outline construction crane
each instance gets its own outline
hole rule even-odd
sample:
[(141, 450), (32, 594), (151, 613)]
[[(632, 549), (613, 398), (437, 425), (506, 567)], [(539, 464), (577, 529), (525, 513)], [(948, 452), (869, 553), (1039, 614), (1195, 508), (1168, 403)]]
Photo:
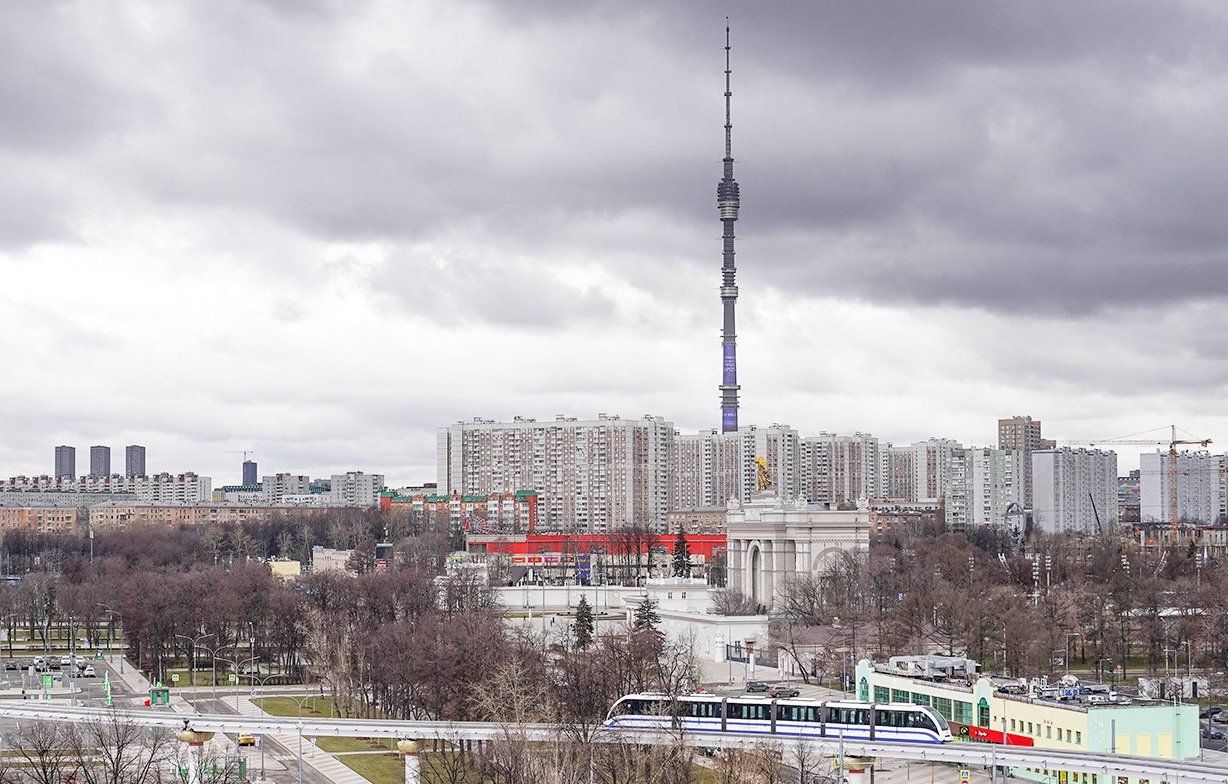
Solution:
[(1196, 445), (1204, 448), (1211, 443), (1211, 439), (1201, 439), (1183, 440), (1177, 439), (1176, 426), (1170, 425), (1171, 440), (1169, 446), (1168, 476), (1169, 506), (1169, 512), (1172, 536), (1175, 543), (1178, 531), (1178, 514), (1179, 510), (1177, 484), (1178, 470), (1177, 472), (1178, 456), (1177, 446), (1182, 445)]
[(1168, 512), (1172, 534), (1175, 542), (1179, 528), (1178, 522), (1179, 512), (1178, 475), (1178, 446), (1199, 446), (1204, 448), (1212, 443), (1211, 439), (1178, 439), (1176, 425), (1169, 425), (1170, 437), (1168, 441), (1140, 439), (1113, 439), (1078, 441), (1062, 441), (1057, 443), (1074, 444), (1086, 444), (1091, 446), (1106, 445), (1137, 445), (1168, 446), (1168, 459), (1166, 467), (1168, 489)]
[(255, 450), (224, 450), (225, 453), (234, 454), (242, 454), (244, 462), (246, 462), (249, 454), (255, 454)]

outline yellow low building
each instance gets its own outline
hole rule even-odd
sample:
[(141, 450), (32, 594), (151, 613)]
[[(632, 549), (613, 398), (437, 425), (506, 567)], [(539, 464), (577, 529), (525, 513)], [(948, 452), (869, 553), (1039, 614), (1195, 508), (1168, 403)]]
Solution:
[(301, 562), (297, 560), (270, 560), (268, 564), (274, 576), (275, 576), (286, 582), (292, 582), (299, 578), (302, 573)]

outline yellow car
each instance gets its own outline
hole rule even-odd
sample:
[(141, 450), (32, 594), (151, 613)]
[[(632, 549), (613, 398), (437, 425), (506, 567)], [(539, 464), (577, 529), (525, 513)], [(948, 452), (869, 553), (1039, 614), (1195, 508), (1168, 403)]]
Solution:
[(240, 747), (249, 746), (256, 746), (256, 739), (254, 735), (246, 733), (242, 733), (237, 736), (236, 744)]

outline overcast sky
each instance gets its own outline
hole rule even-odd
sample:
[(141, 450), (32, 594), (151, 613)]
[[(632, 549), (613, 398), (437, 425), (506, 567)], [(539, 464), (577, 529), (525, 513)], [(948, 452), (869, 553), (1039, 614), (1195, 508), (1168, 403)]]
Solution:
[(1228, 14), (1222, 2), (900, 2), (692, 3), (246, 1), (63, 3), (0, 0), (0, 411), (0, 475), (50, 473), (55, 443), (78, 445), (78, 471), (88, 471), (88, 445), (110, 443), (118, 470), (124, 443), (147, 444), (151, 471), (196, 469), (220, 484), (238, 481), (238, 449), (254, 449), (262, 472), (384, 471), (395, 484), (434, 479), (434, 428), (470, 417), (663, 414), (685, 430), (718, 426), (720, 229), (714, 203), (722, 150), (723, 14), (734, 17), (734, 150), (743, 203), (738, 229), (738, 331), (743, 424), (789, 422), (803, 433), (864, 431), (901, 444), (934, 435), (992, 444), (998, 417), (1030, 412), (1055, 439), (1102, 438), (1176, 424), (1228, 446), (1228, 264)]

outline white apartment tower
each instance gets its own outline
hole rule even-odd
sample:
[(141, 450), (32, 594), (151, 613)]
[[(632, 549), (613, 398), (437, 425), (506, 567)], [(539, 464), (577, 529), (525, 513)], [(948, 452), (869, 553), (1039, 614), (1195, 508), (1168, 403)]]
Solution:
[(263, 476), (261, 484), (261, 498), (264, 503), (274, 504), (281, 503), (286, 496), (304, 496), (309, 494), (311, 481), (308, 476), (285, 473)]
[(950, 439), (932, 438), (910, 445), (913, 452), (914, 482), (914, 501), (944, 498), (948, 472), (954, 452), (962, 447), (958, 442)]
[(1113, 451), (1064, 448), (1034, 450), (1031, 454), (1031, 470), (1033, 501), (1033, 520), (1037, 529), (1052, 533), (1074, 533), (1090, 535), (1114, 531), (1119, 518), (1117, 491), (1117, 457)]
[(702, 431), (696, 434), (675, 434), (674, 458), (671, 473), (672, 487), (670, 509), (725, 506), (730, 499), (742, 500), (754, 492), (756, 475), (755, 464), (756, 433), (754, 427), (743, 427), (731, 432), (721, 432), (714, 429)]
[[(1180, 452), (1176, 457), (1177, 497), (1177, 523), (1217, 523), (1223, 516), (1225, 505), (1225, 465), (1227, 456), (1210, 454), (1204, 451)], [(1140, 454), (1140, 521), (1144, 523), (1171, 523), (1170, 500), (1170, 470), (1172, 458), (1166, 453), (1158, 452)]]
[(886, 497), (890, 486), (887, 475), (889, 465), (888, 456), (888, 445), (882, 445), (875, 436), (858, 432), (850, 436), (823, 432), (816, 436), (803, 439), (803, 493), (808, 500), (839, 505), (854, 504), (861, 499)]
[(976, 527), (1004, 526), (1008, 505), (1021, 502), (1024, 452), (985, 447), (953, 450), (949, 459), (944, 496), (944, 503), (947, 525), (953, 530), (969, 530)]
[(379, 505), (380, 494), (384, 484), (384, 476), (380, 474), (367, 474), (361, 471), (351, 471), (344, 474), (332, 474), (329, 501), (331, 506), (350, 507), (373, 507)]
[(888, 482), (887, 494), (889, 498), (913, 501), (917, 500), (916, 487), (916, 454), (912, 447), (906, 446), (887, 446)]
[[(539, 497), (539, 522), (544, 529), (590, 532), (603, 532), (638, 525), (665, 530), (670, 503), (675, 441), (673, 424), (660, 417), (646, 416), (636, 421), (600, 413), (596, 419), (586, 421), (560, 415), (550, 422), (518, 417), (511, 422), (477, 419), (440, 428), (437, 437), (438, 488), (441, 493), (482, 494), (535, 490)], [(703, 492), (694, 485), (686, 492)]]

